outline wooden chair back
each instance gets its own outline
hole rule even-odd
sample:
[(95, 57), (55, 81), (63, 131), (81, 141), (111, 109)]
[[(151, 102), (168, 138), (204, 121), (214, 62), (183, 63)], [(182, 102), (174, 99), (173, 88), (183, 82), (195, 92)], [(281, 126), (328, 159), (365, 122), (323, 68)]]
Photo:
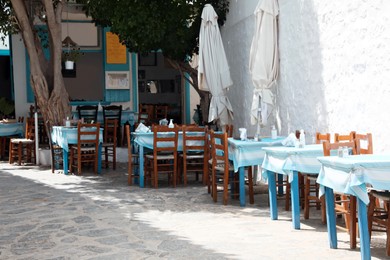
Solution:
[(117, 141), (117, 135), (118, 123), (118, 119), (106, 119), (104, 125), (104, 143), (109, 143), (116, 147)]
[(183, 139), (183, 153), (179, 156), (183, 159), (180, 161), (181, 167), (181, 171), (179, 173), (179, 177), (182, 172), (184, 185), (188, 184), (187, 183), (187, 172), (195, 172), (198, 180), (198, 173), (202, 173), (205, 161), (205, 147), (206, 137), (205, 128), (194, 125), (182, 125)]
[(184, 125), (182, 126), (183, 136), (183, 154), (186, 154), (190, 152), (204, 152), (205, 146), (205, 129), (204, 127), (196, 126), (191, 126)]
[(358, 149), (360, 150), (360, 154), (373, 154), (373, 148), (372, 133), (362, 134), (355, 133), (355, 140), (356, 144), (359, 148)]
[(132, 144), (133, 146), (131, 135), (130, 125), (125, 125), (125, 130), (127, 142), (128, 158), (128, 185), (132, 185), (133, 181), (133, 178), (138, 176), (134, 174), (134, 171), (137, 166), (139, 170), (139, 158), (138, 154), (134, 154)]
[(122, 124), (121, 123), (122, 109), (122, 105), (111, 105), (107, 106), (103, 106), (103, 117), (104, 121), (108, 119), (117, 119), (118, 121), (118, 125)]
[(226, 125), (226, 132), (228, 136), (229, 137), (233, 137), (234, 130), (234, 126), (232, 125)]
[[(223, 178), (223, 204), (226, 205), (228, 200), (228, 195), (229, 173), (228, 146), (228, 137), (226, 132), (221, 133), (217, 133), (211, 130), (211, 150), (212, 166), (211, 164), (212, 172), (212, 193), (214, 202), (218, 201), (217, 200), (217, 185), (218, 179)], [(216, 177), (218, 173), (220, 173), (220, 177)]]
[(168, 115), (168, 105), (157, 104), (159, 105), (155, 105), (154, 116), (154, 118), (156, 121), (157, 122), (160, 120), (165, 118), (168, 119), (167, 117)]
[(146, 125), (150, 125), (152, 121), (154, 112), (154, 108), (153, 105), (145, 104), (139, 104), (138, 119), (138, 124), (141, 123), (145, 124)]
[(86, 123), (88, 124), (92, 123), (92, 120), (94, 123), (98, 123), (97, 122), (98, 106), (94, 105), (85, 105), (83, 106), (77, 106), (76, 108), (80, 120), (83, 119), (85, 124)]
[(330, 133), (320, 134), (322, 133), (318, 132), (316, 134), (316, 144), (320, 144), (325, 141), (329, 141), (330, 143), (331, 139), (330, 141), (331, 136)]
[(332, 150), (337, 150), (341, 147), (347, 147), (351, 149), (352, 151), (352, 155), (356, 155), (360, 153), (360, 152), (356, 146), (356, 144), (354, 140), (353, 141), (345, 142), (341, 142), (331, 143), (328, 141), (324, 141), (323, 144), (323, 150), (324, 156), (330, 156)]
[(153, 152), (155, 156), (156, 156), (161, 153), (172, 153), (176, 159), (174, 160), (177, 160), (177, 156), (178, 134), (178, 126), (177, 128), (176, 124), (174, 128), (170, 128), (167, 126), (157, 125), (153, 125), (152, 131), (153, 131), (154, 138), (153, 143)]
[(79, 122), (78, 125), (78, 141), (77, 145), (79, 149), (80, 148), (84, 146), (94, 146), (96, 149), (97, 152), (99, 145), (99, 138), (100, 124), (98, 123), (92, 123), (94, 124), (88, 123), (83, 123)]
[(334, 142), (350, 142), (354, 140), (355, 139), (354, 136), (355, 132), (353, 131), (351, 131), (350, 134), (341, 135), (337, 133), (335, 133), (334, 140)]
[(35, 119), (30, 117), (28, 117), (26, 122), (25, 137), (26, 139), (35, 140)]

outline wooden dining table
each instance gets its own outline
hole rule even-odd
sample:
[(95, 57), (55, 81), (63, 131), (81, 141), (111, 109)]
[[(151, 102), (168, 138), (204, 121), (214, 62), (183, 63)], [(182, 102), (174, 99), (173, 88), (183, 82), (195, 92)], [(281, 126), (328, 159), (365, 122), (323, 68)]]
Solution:
[[(63, 151), (63, 168), (64, 174), (68, 174), (68, 160), (69, 144), (77, 144), (78, 140), (78, 128), (76, 127), (57, 126), (53, 126), (52, 132), (51, 134), (52, 142), (55, 143), (61, 147)], [(100, 128), (99, 137), (98, 160), (98, 173), (102, 172), (101, 171), (101, 146), (103, 142), (103, 128)], [(84, 138), (88, 138), (87, 136)]]
[[(131, 134), (134, 136), (134, 143), (138, 146), (139, 160), (140, 167), (139, 172), (139, 186), (143, 189), (145, 184), (144, 181), (145, 177), (144, 176), (144, 167), (143, 169), (144, 161), (144, 149), (146, 148), (152, 150), (153, 150), (153, 138), (154, 140), (153, 132), (149, 132), (145, 133), (141, 132), (135, 132)], [(178, 137), (178, 145), (177, 149), (179, 152), (184, 150), (183, 149), (183, 132), (179, 130)], [(199, 143), (199, 145), (204, 145), (204, 143)], [(198, 134), (200, 133), (195, 133)]]
[(276, 196), (276, 191), (275, 173), (287, 175), (288, 179), (291, 184), (291, 194), (292, 216), (292, 220), (293, 228), (300, 229), (300, 210), (299, 191), (298, 172), (305, 174), (319, 174), (321, 168), (321, 164), (316, 157), (323, 156), (323, 148), (322, 144), (312, 144), (310, 145), (306, 145), (301, 148), (284, 146), (263, 148), (265, 155), (262, 166), (263, 170), (263, 175), (268, 181), (271, 220), (275, 220), (278, 219)]
[(331, 248), (337, 248), (337, 241), (336, 224), (334, 204), (334, 191), (352, 195), (357, 197), (358, 211), (358, 222), (360, 237), (360, 243), (361, 259), (371, 259), (370, 244), (370, 235), (368, 231), (367, 208), (369, 201), (367, 186), (379, 190), (390, 190), (390, 154), (384, 155), (368, 154), (366, 155), (352, 155), (345, 157), (332, 156), (322, 157), (318, 157), (321, 167), (317, 180), (320, 185), (320, 195), (325, 194), (327, 223), (328, 235)]
[(273, 139), (268, 137), (264, 137), (259, 141), (254, 141), (253, 139), (243, 140), (232, 138), (228, 138), (228, 157), (233, 163), (234, 168), (234, 172), (239, 173), (239, 192), (240, 206), (245, 206), (246, 202), (245, 185), (245, 167), (250, 166), (262, 165), (265, 154), (264, 147), (278, 146), (282, 145), (282, 140), (286, 137), (280, 137)]
[(24, 132), (24, 125), (23, 123), (15, 122), (10, 122), (0, 121), (0, 136), (22, 136)]

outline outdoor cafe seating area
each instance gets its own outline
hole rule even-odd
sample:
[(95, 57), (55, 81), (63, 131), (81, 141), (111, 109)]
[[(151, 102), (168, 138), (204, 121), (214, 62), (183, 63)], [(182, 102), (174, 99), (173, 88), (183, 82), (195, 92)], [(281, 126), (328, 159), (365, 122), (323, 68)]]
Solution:
[[(136, 185), (142, 188), (185, 188), (192, 185), (203, 185), (213, 201), (222, 205), (226, 205), (237, 199), (240, 206), (245, 207), (248, 198), (250, 204), (254, 203), (253, 188), (260, 177), (268, 182), (270, 219), (278, 220), (277, 198), (285, 198), (286, 206), (291, 204), (291, 220), (293, 229), (300, 229), (301, 222), (309, 218), (311, 210), (321, 210), (321, 221), (328, 226), (329, 242), (331, 248), (337, 248), (337, 238), (336, 225), (341, 223), (350, 236), (350, 248), (354, 250), (359, 244), (362, 256), (370, 255), (370, 233), (379, 230), (390, 232), (388, 213), (388, 206), (390, 202), (389, 187), (390, 180), (385, 173), (390, 169), (390, 156), (373, 154), (373, 137), (371, 133), (360, 134), (353, 131), (341, 134), (317, 133), (314, 144), (308, 144), (299, 136), (299, 132), (285, 136), (262, 137), (258, 140), (241, 135), (236, 135), (237, 131), (233, 125), (228, 125), (221, 129), (213, 129), (207, 126), (168, 124), (168, 120), (155, 124), (141, 118), (132, 122), (133, 127), (129, 124), (121, 124), (123, 119), (115, 117), (114, 113), (104, 119), (102, 125), (97, 117), (98, 109), (93, 107), (94, 113), (91, 118), (79, 113), (84, 120), (75, 120), (62, 126), (49, 126), (51, 133), (48, 137), (52, 145), (52, 172), (60, 170), (65, 174), (82, 174), (86, 164), (98, 175), (103, 167), (115, 169), (118, 145), (126, 143), (128, 170), (128, 182), (130, 186)], [(4, 120), (0, 122), (1, 154), (3, 160), (8, 156), (9, 162), (19, 164), (30, 162), (34, 164), (36, 156), (34, 146), (35, 127), (34, 121), (30, 116), (25, 123), (14, 120)], [(107, 112), (111, 106), (103, 108), (103, 115)], [(385, 251), (390, 255), (389, 241)], [(119, 135), (123, 134), (123, 140), (118, 143)], [(119, 125), (123, 127), (123, 132), (117, 130)], [(301, 208), (304, 215), (301, 220)], [(342, 216), (341, 220), (336, 216)]]

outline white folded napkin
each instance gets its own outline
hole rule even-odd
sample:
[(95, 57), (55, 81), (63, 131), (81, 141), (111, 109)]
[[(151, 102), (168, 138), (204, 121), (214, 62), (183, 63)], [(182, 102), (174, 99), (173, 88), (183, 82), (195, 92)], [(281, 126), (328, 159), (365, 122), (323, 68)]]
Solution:
[(295, 134), (294, 133), (290, 133), (287, 138), (286, 137), (283, 141), (282, 139), (282, 145), (285, 146), (289, 146), (294, 147), (296, 142), (299, 140), (297, 139)]
[(140, 123), (135, 131), (135, 132), (140, 133), (146, 133), (150, 132), (150, 129), (142, 123)]

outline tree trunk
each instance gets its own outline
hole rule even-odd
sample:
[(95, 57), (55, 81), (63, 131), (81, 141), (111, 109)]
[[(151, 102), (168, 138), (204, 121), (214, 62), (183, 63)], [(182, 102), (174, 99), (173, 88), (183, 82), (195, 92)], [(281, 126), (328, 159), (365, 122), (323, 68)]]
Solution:
[[(169, 58), (165, 58), (165, 59), (171, 66), (173, 68), (179, 71), (184, 79), (194, 88), (199, 95), (200, 97), (200, 105), (202, 113), (203, 122), (201, 122), (203, 125), (208, 123), (208, 116), (210, 101), (210, 96), (209, 92), (201, 90), (199, 88), (197, 75), (198, 73), (197, 69), (191, 67), (189, 63), (187, 62), (180, 62)], [(187, 72), (188, 76), (184, 74)]]
[(61, 55), (62, 51), (61, 32), (61, 16), (63, 4), (60, 0), (54, 7), (52, 0), (41, 0), (40, 4), (44, 7), (46, 15), (46, 23), (48, 31), (48, 43), (50, 50), (50, 60), (44, 59), (42, 48), (42, 43), (33, 27), (35, 25), (29, 21), (33, 21), (35, 17), (35, 13), (29, 13), (29, 3), (22, 0), (11, 0), (11, 1), (25, 46), (30, 59), (30, 82), (37, 104), (39, 107), (45, 122), (50, 121), (51, 125), (62, 125), (65, 118), (71, 115), (71, 111), (69, 103), (69, 98), (64, 83), (61, 70)]

